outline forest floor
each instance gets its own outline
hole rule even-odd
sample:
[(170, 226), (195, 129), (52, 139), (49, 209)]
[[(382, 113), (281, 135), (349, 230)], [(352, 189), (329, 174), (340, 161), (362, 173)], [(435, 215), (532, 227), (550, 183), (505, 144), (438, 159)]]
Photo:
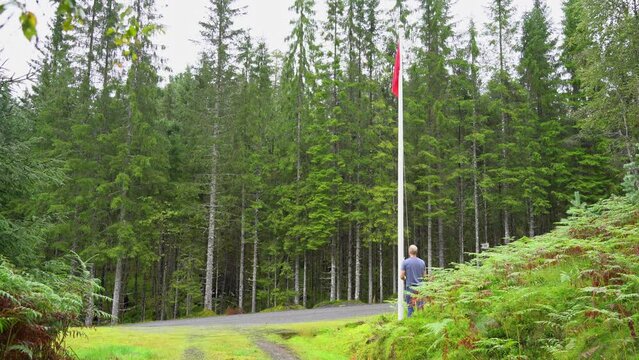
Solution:
[(94, 360), (101, 359), (135, 360), (158, 359), (182, 359), (186, 360), (227, 359), (348, 359), (353, 338), (334, 339), (333, 333), (343, 328), (359, 326), (375, 315), (393, 312), (393, 307), (387, 303), (375, 305), (353, 305), (327, 308), (238, 315), (150, 322), (116, 327), (102, 327), (83, 331), (84, 336), (69, 339), (68, 344), (81, 359)]

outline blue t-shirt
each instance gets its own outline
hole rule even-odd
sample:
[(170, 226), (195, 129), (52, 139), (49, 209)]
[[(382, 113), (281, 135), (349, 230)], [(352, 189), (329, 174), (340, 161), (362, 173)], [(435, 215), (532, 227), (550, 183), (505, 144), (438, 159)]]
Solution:
[(423, 276), (425, 271), (425, 262), (421, 259), (417, 257), (409, 257), (402, 262), (401, 269), (406, 272), (406, 276), (405, 285), (407, 287), (417, 285), (423, 280)]

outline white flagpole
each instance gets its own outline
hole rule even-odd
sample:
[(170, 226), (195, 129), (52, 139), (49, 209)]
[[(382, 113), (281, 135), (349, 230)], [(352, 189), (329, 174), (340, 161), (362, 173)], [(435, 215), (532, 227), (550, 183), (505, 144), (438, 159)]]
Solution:
[(403, 55), (401, 29), (398, 37), (399, 61), (400, 67), (398, 83), (398, 181), (397, 186), (398, 194), (397, 198), (398, 209), (397, 213), (398, 217), (398, 227), (397, 231), (398, 239), (397, 253), (398, 259), (398, 278), (397, 285), (398, 303), (397, 301), (398, 320), (402, 320), (404, 316), (404, 282), (401, 278), (401, 269), (404, 258), (404, 157), (403, 104)]

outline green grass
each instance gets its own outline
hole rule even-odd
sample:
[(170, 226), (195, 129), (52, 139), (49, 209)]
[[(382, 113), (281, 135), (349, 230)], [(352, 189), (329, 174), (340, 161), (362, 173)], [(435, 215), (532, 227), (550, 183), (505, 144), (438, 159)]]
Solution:
[(271, 341), (285, 345), (292, 350), (303, 360), (349, 360), (356, 349), (369, 335), (377, 317), (366, 317), (332, 321), (280, 325), (263, 328), (262, 331), (268, 333), (267, 338)]
[(268, 359), (250, 340), (252, 334), (262, 334), (269, 340), (286, 346), (303, 359), (331, 360), (350, 359), (357, 346), (369, 335), (378, 317), (368, 317), (332, 321), (288, 324), (250, 328), (242, 332), (220, 328), (209, 329), (196, 327), (156, 328), (104, 327), (82, 331), (85, 336), (67, 340), (67, 344), (73, 349), (80, 359), (93, 360), (116, 360), (181, 359), (189, 348), (204, 352), (206, 359)]
[(266, 355), (253, 344), (247, 335), (229, 329), (185, 327), (169, 328), (142, 328), (104, 327), (82, 331), (85, 336), (68, 339), (67, 343), (80, 359), (93, 360), (131, 360), (164, 359), (170, 360), (188, 358), (189, 352), (201, 353), (207, 359), (269, 359)]

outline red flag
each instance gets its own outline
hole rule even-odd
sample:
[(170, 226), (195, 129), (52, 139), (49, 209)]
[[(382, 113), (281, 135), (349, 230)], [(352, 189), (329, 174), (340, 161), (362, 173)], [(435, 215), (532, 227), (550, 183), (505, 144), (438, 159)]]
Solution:
[(400, 48), (398, 43), (396, 54), (392, 84), (392, 92), (397, 98), (399, 95), (399, 82), (401, 61)]

